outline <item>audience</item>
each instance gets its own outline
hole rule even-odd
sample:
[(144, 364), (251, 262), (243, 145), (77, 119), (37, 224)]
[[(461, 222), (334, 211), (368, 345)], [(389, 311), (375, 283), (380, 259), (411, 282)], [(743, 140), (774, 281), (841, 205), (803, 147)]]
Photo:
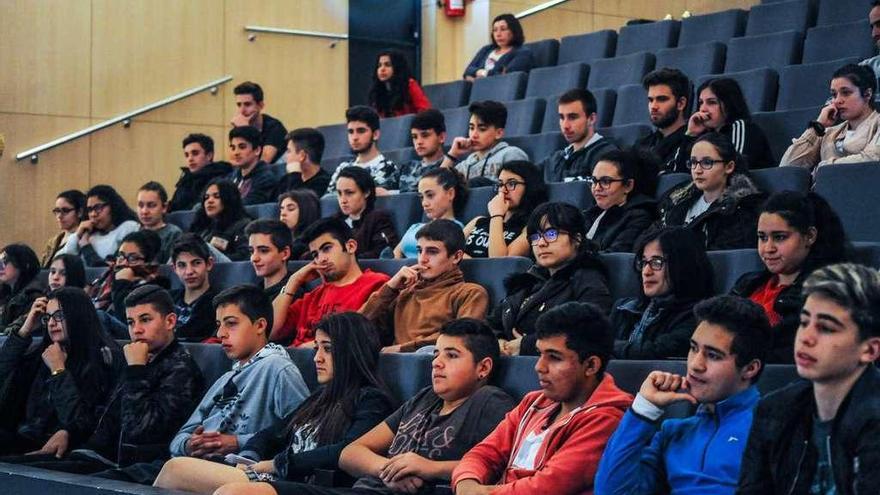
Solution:
[(171, 294), (174, 304), (174, 312), (177, 316), (175, 334), (178, 340), (185, 342), (201, 342), (214, 336), (216, 328), (215, 313), (212, 302), (217, 293), (210, 280), (210, 274), (215, 264), (207, 245), (202, 239), (193, 234), (184, 234), (173, 247), (171, 258), (174, 271), (184, 288), (173, 290)]
[(175, 186), (175, 190), (169, 205), (169, 211), (192, 210), (198, 207), (201, 203), (201, 196), (210, 181), (214, 179), (228, 177), (232, 172), (232, 167), (226, 162), (214, 162), (214, 142), (212, 138), (203, 134), (194, 133), (185, 137), (183, 141), (184, 156), (186, 160), (186, 166), (181, 168), (181, 174)]
[(247, 244), (247, 238), (244, 233), (245, 227), (252, 219), (246, 211), (242, 203), (240, 194), (235, 184), (226, 179), (212, 179), (203, 194), (202, 207), (196, 211), (195, 217), (190, 229), (221, 254), (227, 257), (227, 260), (217, 259), (215, 255), (215, 261), (243, 261), (248, 257)]
[(24, 244), (17, 243), (5, 246), (0, 253), (0, 327), (4, 329), (29, 311), (35, 300), (43, 296), (45, 291), (44, 286), (39, 277), (40, 265), (36, 255), (31, 248)]
[(440, 327), (452, 320), (462, 318), (484, 319), (489, 305), (488, 293), (482, 286), (465, 281), (459, 265), (464, 255), (464, 237), (459, 224), (448, 219), (437, 219), (426, 224), (416, 232), (418, 258), (416, 265), (404, 266), (376, 292), (372, 294), (359, 311), (375, 324), (383, 336), (384, 352), (410, 352), (435, 343)]
[(592, 493), (596, 469), (607, 442), (633, 400), (632, 396), (619, 389), (606, 369), (612, 353), (613, 336), (604, 311), (592, 304), (568, 302), (549, 311), (537, 320), (539, 359), (534, 366), (541, 389), (528, 393), (514, 410), (510, 412), (488, 436), (466, 453), (453, 472), (452, 485), (457, 495), (535, 493)]
[[(739, 477), (741, 460), (760, 394), (755, 383), (762, 373), (766, 351), (764, 344), (771, 333), (766, 317), (755, 303), (732, 296), (719, 296), (701, 302), (693, 309), (699, 324), (690, 338), (686, 376), (660, 371), (652, 371), (644, 381), (630, 409), (609, 441), (601, 460), (595, 481), (597, 493), (610, 494), (655, 493), (659, 492), (733, 494)], [(687, 402), (698, 407), (695, 415), (688, 418), (660, 420), (667, 408), (677, 402)]]
[(880, 484), (880, 470), (874, 468), (879, 460), (877, 445), (880, 432), (880, 413), (877, 404), (877, 391), (880, 386), (880, 373), (874, 364), (880, 357), (880, 276), (875, 269), (853, 264), (838, 264), (825, 267), (813, 273), (804, 283), (805, 302), (801, 313), (794, 351), (797, 373), (802, 379), (768, 396), (758, 404), (742, 462), (737, 493), (744, 495), (787, 492), (796, 493), (872, 493)]
[(876, 75), (871, 68), (863, 65), (847, 64), (835, 71), (831, 78), (830, 102), (822, 108), (816, 120), (810, 122), (804, 134), (794, 140), (781, 159), (780, 166), (798, 166), (813, 171), (822, 166), (836, 164), (868, 162), (880, 160), (880, 116), (875, 109), (875, 98), (877, 83)]
[(535, 346), (537, 338), (536, 323), (541, 315), (559, 305), (571, 301), (591, 303), (601, 308), (607, 314), (612, 302), (608, 284), (607, 270), (586, 238), (584, 218), (580, 211), (571, 204), (551, 202), (538, 206), (529, 218), (526, 233), (536, 263), (524, 273), (514, 275), (505, 280), (507, 294), (487, 320), (499, 338), (502, 352), (508, 355), (536, 355), (538, 351)]
[(634, 268), (640, 275), (639, 297), (624, 297), (614, 303), (610, 318), (615, 334), (615, 357), (622, 359), (655, 359), (682, 358), (687, 356), (689, 339), (697, 324), (693, 311), (694, 306), (714, 293), (712, 267), (698, 236), (692, 231), (678, 227), (650, 230), (640, 238), (635, 251)]
[(311, 128), (300, 128), (292, 131), (287, 135), (287, 155), (286, 174), (281, 179), (275, 191), (275, 196), (280, 196), (288, 192), (300, 189), (309, 190), (319, 197), (327, 191), (330, 181), (330, 175), (320, 167), (325, 147), (325, 141), (323, 136), (318, 130)]
[(686, 135), (691, 97), (692, 84), (688, 77), (678, 69), (670, 68), (660, 68), (646, 75), (641, 83), (647, 93), (649, 117), (655, 128), (654, 132), (637, 140), (635, 146), (652, 150), (662, 161), (661, 173), (686, 173), (690, 171), (687, 165), (689, 141)]
[(472, 81), (478, 78), (491, 76), (520, 71), (528, 73), (535, 63), (531, 50), (524, 48), (525, 38), (520, 22), (514, 15), (507, 13), (496, 16), (493, 20), (490, 43), (479, 50), (466, 68), (463, 76), (465, 80)]
[(86, 197), (80, 190), (67, 190), (58, 194), (52, 212), (61, 231), (48, 239), (40, 263), (40, 267), (47, 268), (54, 258), (65, 246), (69, 237), (76, 232), (80, 222), (85, 219)]
[(87, 201), (86, 212), (89, 219), (81, 221), (75, 233), (68, 236), (66, 244), (57, 254), (75, 254), (81, 256), (85, 265), (90, 267), (107, 266), (106, 259), (113, 256), (116, 252), (123, 237), (140, 228), (135, 212), (131, 210), (120, 195), (110, 185), (95, 185), (86, 193)]
[(292, 240), (287, 226), (278, 220), (270, 219), (258, 219), (249, 223), (244, 231), (248, 238), (248, 247), (250, 255), (250, 261), (257, 276), (262, 279), (262, 287), (269, 300), (274, 300), (285, 286), (290, 276), (287, 266), (291, 253), (291, 244)]
[(235, 127), (229, 131), (230, 161), (234, 171), (228, 178), (235, 183), (240, 193), (243, 204), (250, 205), (271, 202), (274, 196), (277, 180), (266, 163), (260, 159), (262, 146), (259, 130), (250, 126)]
[(182, 233), (180, 227), (165, 222), (165, 215), (168, 209), (168, 199), (166, 189), (156, 181), (149, 181), (139, 189), (137, 196), (137, 214), (142, 229), (154, 231), (161, 238), (161, 248), (156, 257), (157, 261), (163, 265), (169, 260), (172, 247)]
[[(369, 270), (361, 270), (356, 257), (358, 245), (349, 226), (338, 218), (326, 218), (316, 222), (303, 233), (302, 239), (308, 246), (312, 260), (289, 277), (288, 282), (273, 302), (275, 324), (271, 328), (270, 340), (298, 347), (312, 347), (317, 323), (325, 316), (332, 313), (358, 310), (372, 293), (390, 279), (387, 275)], [(314, 281), (320, 281), (319, 285), (300, 297), (301, 291)]]
[(545, 182), (560, 182), (574, 180), (584, 180), (592, 174), (594, 167), (603, 155), (618, 148), (613, 142), (599, 134), (595, 130), (598, 119), (596, 100), (592, 93), (585, 89), (571, 89), (562, 94), (558, 101), (558, 110), (560, 131), (568, 145), (543, 159), (539, 166), (544, 172)]
[(825, 200), (814, 193), (805, 194), (787, 191), (774, 194), (762, 205), (757, 226), (757, 249), (766, 269), (741, 275), (732, 290), (733, 294), (748, 298), (762, 306), (767, 315), (773, 330), (768, 343), (767, 362), (792, 364), (794, 360), (793, 348), (804, 299), (802, 293), (804, 280), (815, 270), (829, 264), (842, 262), (846, 259), (847, 242), (841, 221)]
[(399, 238), (391, 216), (387, 211), (374, 208), (378, 189), (369, 172), (361, 168), (349, 167), (338, 172), (336, 185), (338, 202), (340, 210), (336, 217), (344, 221), (352, 230), (358, 246), (357, 253), (360, 258), (378, 258), (383, 250), (392, 248), (397, 245)]
[(468, 191), (463, 178), (453, 170), (442, 168), (435, 168), (425, 172), (418, 182), (418, 192), (425, 218), (429, 222), (418, 222), (410, 226), (402, 237), (393, 252), (395, 258), (416, 258), (418, 254), (416, 234), (427, 223), (434, 220), (443, 219), (455, 222), (461, 230), (462, 225), (456, 218), (464, 207)]
[(377, 189), (381, 194), (385, 194), (389, 191), (399, 189), (399, 171), (396, 165), (379, 152), (377, 144), (380, 138), (380, 118), (376, 111), (369, 107), (359, 105), (349, 108), (346, 112), (348, 142), (352, 151), (356, 156), (354, 161), (345, 161), (339, 164), (333, 174), (326, 191), (327, 194), (335, 194), (337, 189), (336, 184), (340, 171), (350, 167), (358, 167), (367, 170), (374, 179)]
[(303, 260), (308, 252), (308, 246), (301, 240), (302, 232), (321, 217), (321, 209), (318, 197), (310, 190), (298, 190), (294, 189), (279, 195), (279, 203), (280, 221), (286, 225), (290, 232), (292, 241), (290, 260)]
[(691, 170), (692, 182), (667, 192), (659, 204), (659, 226), (685, 226), (701, 234), (707, 250), (754, 248), (756, 240), (756, 228), (759, 205), (765, 198), (747, 174), (747, 166), (726, 135), (712, 132), (699, 137), (692, 147), (688, 164)]
[(411, 137), (414, 151), (419, 158), (400, 165), (399, 192), (412, 192), (417, 190), (418, 181), (426, 172), (439, 168), (445, 158), (443, 145), (446, 139), (446, 132), (445, 117), (438, 109), (428, 109), (415, 115), (410, 126)]
[(471, 258), (488, 258), (510, 256), (526, 256), (529, 250), (529, 244), (524, 229), (531, 213), (537, 206), (547, 201), (548, 193), (540, 170), (528, 161), (513, 161), (502, 166), (498, 175), (498, 182), (495, 187), (496, 193), (487, 205), (488, 215), (475, 217), (463, 229), (466, 240), (465, 255)]
[(261, 151), (258, 156), (262, 161), (269, 164), (274, 163), (279, 159), (285, 148), (285, 137), (287, 131), (284, 125), (277, 119), (263, 112), (265, 104), (263, 90), (259, 84), (247, 81), (238, 85), (233, 89), (237, 111), (230, 123), (233, 127), (244, 127), (248, 126), (256, 128), (259, 133), (259, 138), (255, 141), (262, 144)]
[(431, 104), (418, 83), (413, 77), (408, 63), (403, 53), (392, 49), (385, 49), (378, 53), (376, 61), (376, 69), (372, 79), (372, 84), (368, 96), (370, 106), (383, 118), (394, 117), (421, 112), (430, 108)]

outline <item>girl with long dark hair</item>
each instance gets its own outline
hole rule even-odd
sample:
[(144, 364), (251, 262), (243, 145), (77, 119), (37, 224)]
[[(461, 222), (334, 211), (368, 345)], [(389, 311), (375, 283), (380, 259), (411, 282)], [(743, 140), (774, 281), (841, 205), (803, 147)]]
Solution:
[(44, 291), (42, 284), (37, 278), (40, 268), (39, 260), (31, 248), (24, 244), (11, 244), (4, 247), (0, 253), (0, 328), (5, 328), (17, 319), (28, 312), (35, 299), (43, 295)]
[(81, 221), (85, 220), (86, 197), (80, 190), (67, 190), (58, 194), (52, 212), (61, 231), (50, 237), (46, 244), (41, 261), (41, 266), (47, 268), (57, 254), (66, 244), (69, 236), (75, 233)]
[(375, 208), (376, 196), (376, 183), (368, 170), (354, 166), (339, 170), (336, 185), (337, 196), (340, 212), (337, 216), (344, 221), (351, 227), (354, 238), (357, 242), (357, 252), (358, 258), (379, 258), (381, 252), (386, 248), (390, 249), (397, 245), (399, 238), (391, 216), (387, 211)]
[(190, 232), (196, 233), (208, 244), (232, 261), (241, 261), (249, 258), (247, 238), (244, 233), (245, 226), (253, 219), (244, 208), (239, 190), (233, 182), (227, 179), (216, 178), (210, 181), (203, 194), (202, 207), (197, 210)]
[(77, 254), (81, 256), (86, 266), (107, 266), (106, 258), (115, 254), (122, 239), (130, 233), (139, 230), (140, 226), (137, 220), (137, 216), (115, 189), (108, 185), (95, 185), (86, 194), (86, 205), (87, 219), (80, 222), (74, 234), (69, 236), (66, 245), (59, 253), (66, 254)]
[(431, 104), (416, 80), (412, 77), (408, 62), (403, 54), (395, 50), (389, 49), (381, 51), (377, 56), (376, 70), (373, 75), (373, 82), (369, 94), (369, 103), (381, 117), (385, 118), (417, 113), (431, 108)]
[(293, 241), (290, 259), (295, 260), (303, 259), (308, 250), (308, 246), (300, 240), (302, 233), (309, 226), (321, 217), (320, 210), (320, 201), (313, 191), (306, 189), (294, 189), (279, 195), (279, 210), (280, 221), (290, 229)]
[(464, 73), (464, 79), (471, 81), (477, 78), (493, 76), (518, 71), (528, 72), (534, 65), (533, 53), (528, 48), (524, 48), (525, 37), (521, 23), (513, 14), (505, 13), (497, 16), (493, 19), (490, 43), (479, 50), (469, 64)]

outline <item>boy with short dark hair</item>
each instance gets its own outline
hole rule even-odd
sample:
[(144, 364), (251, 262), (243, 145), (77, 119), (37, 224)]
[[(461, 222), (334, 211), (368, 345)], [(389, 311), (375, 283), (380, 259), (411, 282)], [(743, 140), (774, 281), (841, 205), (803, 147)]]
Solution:
[(554, 494), (593, 493), (593, 477), (606, 443), (632, 401), (632, 397), (618, 388), (613, 379), (605, 370), (613, 352), (614, 335), (606, 316), (597, 306), (587, 303), (569, 302), (548, 311), (537, 319), (537, 347), (540, 354), (535, 367), (542, 390), (529, 393), (486, 438), (467, 453), (453, 472), (452, 485), (457, 495), (525, 493), (550, 493)]
[(415, 153), (420, 157), (407, 163), (401, 164), (400, 171), (399, 188), (400, 192), (416, 192), (419, 180), (423, 173), (438, 168), (444, 160), (444, 150), (443, 146), (446, 138), (446, 130), (445, 119), (442, 113), (436, 109), (428, 109), (415, 115), (410, 126), (412, 143)]
[(182, 236), (172, 249), (172, 265), (175, 273), (184, 287), (171, 292), (177, 316), (176, 337), (183, 342), (200, 342), (212, 337), (216, 331), (215, 314), (212, 302), (217, 293), (210, 283), (210, 273), (214, 266), (214, 260), (206, 243), (195, 234), (187, 233)]
[(418, 260), (416, 265), (402, 267), (395, 275), (367, 300), (360, 312), (376, 324), (380, 331), (386, 335), (384, 341), (391, 344), (383, 348), (383, 352), (410, 352), (435, 343), (440, 328), (449, 321), (465, 317), (484, 319), (489, 303), (488, 294), (482, 286), (465, 281), (459, 265), (464, 254), (465, 239), (460, 226), (451, 220), (439, 219), (428, 223), (417, 232)]
[(234, 169), (229, 178), (238, 186), (243, 205), (249, 205), (273, 202), (276, 181), (266, 162), (260, 160), (262, 145), (260, 132), (257, 128), (249, 126), (231, 128), (229, 136), (230, 161)]
[(662, 173), (691, 173), (687, 163), (689, 157), (687, 152), (690, 143), (686, 135), (688, 111), (692, 86), (686, 75), (677, 69), (669, 68), (660, 68), (646, 75), (641, 83), (647, 93), (647, 101), (650, 120), (656, 129), (653, 133), (643, 137), (636, 142), (636, 146), (649, 149), (656, 153), (663, 163)]
[(290, 258), (292, 243), (292, 239), (289, 228), (279, 220), (271, 219), (258, 219), (249, 223), (245, 229), (245, 234), (248, 236), (250, 259), (256, 275), (262, 279), (264, 293), (270, 300), (274, 300), (286, 284), (290, 275), (287, 264)]
[(357, 166), (368, 170), (376, 183), (377, 194), (384, 195), (389, 191), (399, 189), (399, 169), (393, 162), (382, 155), (377, 146), (381, 134), (379, 116), (373, 108), (367, 106), (360, 105), (349, 108), (346, 112), (347, 132), (348, 141), (352, 151), (356, 156), (355, 161), (346, 161), (339, 164), (333, 174), (325, 193), (336, 195), (336, 182), (339, 171), (346, 167)]
[(286, 169), (287, 173), (278, 184), (275, 195), (279, 196), (294, 189), (307, 189), (312, 191), (320, 198), (327, 190), (331, 176), (322, 168), (320, 163), (323, 156), (325, 145), (324, 137), (318, 130), (311, 128), (300, 128), (292, 131), (287, 135), (287, 147), (288, 151)]
[(168, 211), (168, 199), (166, 190), (159, 182), (150, 181), (140, 187), (137, 194), (137, 213), (141, 228), (155, 232), (161, 240), (161, 247), (155, 259), (162, 264), (166, 263), (169, 259), (172, 247), (183, 231), (177, 226), (165, 222), (165, 216)]
[(284, 125), (277, 119), (263, 112), (265, 104), (263, 90), (259, 84), (249, 81), (245, 81), (233, 89), (237, 111), (231, 122), (232, 127), (250, 126), (259, 130), (260, 137), (259, 141), (262, 145), (260, 157), (265, 163), (272, 164), (278, 159), (285, 148), (285, 137), (287, 131)]
[(175, 190), (169, 205), (169, 211), (190, 210), (201, 204), (203, 191), (209, 182), (216, 178), (225, 177), (231, 174), (233, 168), (226, 162), (222, 161), (214, 162), (214, 142), (212, 138), (204, 134), (194, 133), (186, 136), (183, 140), (182, 145), (187, 166), (181, 168), (181, 174), (175, 186)]

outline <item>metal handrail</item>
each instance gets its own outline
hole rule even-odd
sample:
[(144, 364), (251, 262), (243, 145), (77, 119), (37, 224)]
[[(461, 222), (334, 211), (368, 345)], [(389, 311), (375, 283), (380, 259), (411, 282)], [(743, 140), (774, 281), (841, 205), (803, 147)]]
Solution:
[(130, 126), (132, 118), (178, 101), (209, 89), (212, 94), (216, 94), (219, 85), (230, 82), (233, 78), (230, 74), (221, 78), (161, 100), (99, 123), (82, 130), (66, 135), (44, 144), (24, 151), (15, 155), (16, 162), (30, 156), (31, 163), (37, 163), (40, 153), (93, 133), (121, 122), (126, 127)]
[(516, 19), (521, 19), (534, 14), (538, 13), (555, 6), (568, 1), (569, 0), (551, 0), (525, 10), (515, 15)]
[[(340, 40), (348, 40), (349, 38), (348, 34), (332, 33), (283, 28), (279, 28), (262, 26), (245, 26), (244, 30), (251, 33), (265, 33), (278, 34), (293, 35), (331, 39), (335, 41), (329, 46), (334, 47), (336, 42)], [(254, 41), (256, 35), (252, 34), (248, 37), (248, 41)]]

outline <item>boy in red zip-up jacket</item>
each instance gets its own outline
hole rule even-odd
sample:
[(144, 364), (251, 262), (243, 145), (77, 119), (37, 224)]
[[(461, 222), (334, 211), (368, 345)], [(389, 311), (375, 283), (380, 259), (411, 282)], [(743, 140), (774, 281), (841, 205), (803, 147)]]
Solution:
[[(600, 309), (592, 304), (569, 302), (549, 311), (537, 320), (539, 359), (535, 366), (542, 391), (530, 392), (491, 434), (467, 453), (453, 472), (452, 485), (457, 495), (552, 493), (552, 495), (593, 494), (593, 479), (606, 443), (634, 398), (618, 388), (605, 369), (613, 350), (613, 334), (607, 319)], [(572, 322), (590, 322), (587, 329)]]

